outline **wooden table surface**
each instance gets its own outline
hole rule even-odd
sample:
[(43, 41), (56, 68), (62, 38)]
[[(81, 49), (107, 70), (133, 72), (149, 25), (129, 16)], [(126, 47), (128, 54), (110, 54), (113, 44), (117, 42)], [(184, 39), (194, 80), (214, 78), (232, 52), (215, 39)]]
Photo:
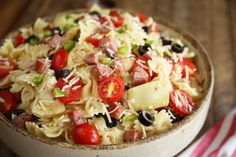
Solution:
[[(236, 95), (236, 65), (235, 67), (236, 59), (236, 0), (155, 0), (100, 0), (100, 3), (109, 7), (119, 7), (125, 9), (130, 9), (139, 11), (151, 16), (157, 16), (173, 22), (183, 29), (189, 32), (204, 45), (211, 57), (215, 71), (215, 85), (212, 103), (206, 122), (199, 136), (215, 123), (218, 120), (231, 111), (232, 108), (236, 107), (235, 103)], [(5, 0), (0, 0), (0, 39), (2, 39), (8, 32), (32, 21), (41, 16), (53, 15), (58, 12), (70, 9), (80, 8), (89, 6), (93, 2), (98, 2), (98, 0), (88, 1), (84, 0)], [(14, 156), (0, 141), (0, 152), (1, 156), (6, 157)]]

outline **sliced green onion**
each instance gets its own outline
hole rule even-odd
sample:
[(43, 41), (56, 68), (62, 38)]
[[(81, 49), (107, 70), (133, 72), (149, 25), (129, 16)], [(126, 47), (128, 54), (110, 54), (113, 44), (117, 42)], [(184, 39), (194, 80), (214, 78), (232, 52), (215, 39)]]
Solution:
[(38, 38), (32, 38), (29, 40), (29, 44), (33, 46), (36, 45), (38, 45), (40, 41), (39, 40)]
[(43, 76), (35, 76), (32, 81), (34, 82), (32, 83), (35, 83), (37, 85), (41, 84), (43, 78), (41, 77)]
[(172, 55), (170, 51), (165, 51), (164, 54), (166, 56), (171, 57)]
[(138, 52), (139, 46), (135, 44), (133, 45), (132, 46), (132, 51), (137, 54)]
[(51, 31), (44, 31), (43, 34), (44, 37), (48, 37), (52, 35)]
[(153, 45), (151, 44), (155, 41), (151, 40), (146, 40), (146, 44), (151, 45)]
[(119, 34), (120, 33), (123, 33), (127, 31), (128, 27), (127, 23), (125, 26), (118, 29)]
[(128, 47), (121, 47), (118, 49), (118, 53), (121, 54), (127, 54), (128, 52)]
[(118, 33), (124, 33), (126, 30), (123, 28), (119, 28), (118, 31)]
[(67, 30), (75, 26), (73, 23), (68, 23), (64, 25), (63, 29), (66, 30)]
[(66, 42), (63, 46), (63, 48), (69, 51), (70, 51), (75, 47), (76, 41), (74, 41), (70, 40)]
[(159, 51), (156, 51), (157, 56), (159, 57), (163, 57), (163, 53)]
[(124, 122), (137, 120), (136, 119), (139, 117), (135, 114), (130, 114), (132, 115), (127, 115), (122, 118), (123, 123)]
[(60, 89), (59, 88), (55, 88), (54, 91), (55, 98), (56, 97), (63, 97), (68, 95)]
[(72, 17), (72, 16), (68, 14), (66, 15), (65, 16), (66, 19), (71, 19)]
[(112, 61), (109, 59), (104, 59), (103, 58), (102, 63), (109, 66), (110, 64), (111, 66)]

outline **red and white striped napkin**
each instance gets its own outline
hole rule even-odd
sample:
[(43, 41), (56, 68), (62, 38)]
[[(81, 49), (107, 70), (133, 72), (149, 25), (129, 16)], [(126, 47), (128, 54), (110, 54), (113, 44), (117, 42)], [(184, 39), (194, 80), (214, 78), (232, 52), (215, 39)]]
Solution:
[(232, 110), (228, 115), (218, 122), (209, 130), (197, 141), (188, 148), (182, 153), (178, 156), (181, 157), (236, 157), (236, 109)]

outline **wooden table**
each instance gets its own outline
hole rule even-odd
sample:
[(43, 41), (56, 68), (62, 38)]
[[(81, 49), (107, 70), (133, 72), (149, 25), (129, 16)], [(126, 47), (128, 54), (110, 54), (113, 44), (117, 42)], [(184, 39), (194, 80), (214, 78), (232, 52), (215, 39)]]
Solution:
[[(199, 136), (215, 123), (218, 120), (228, 113), (232, 108), (236, 107), (235, 103), (236, 99), (236, 69), (235, 65), (236, 61), (236, 1), (234, 0), (153, 0), (117, 0), (112, 2), (108, 0), (101, 0), (106, 6), (111, 7), (115, 6), (120, 8), (136, 10), (151, 16), (157, 16), (175, 23), (180, 27), (189, 32), (205, 46), (211, 57), (215, 70), (215, 88), (211, 107), (205, 124)], [(82, 0), (34, 0), (0, 0), (0, 38), (2, 38), (10, 31), (34, 20), (40, 16), (52, 15), (60, 11), (84, 7), (89, 6), (90, 3)], [(0, 142), (0, 154), (7, 154), (3, 157), (15, 156), (9, 151)], [(93, 2), (97, 2), (99, 0), (93, 0)]]

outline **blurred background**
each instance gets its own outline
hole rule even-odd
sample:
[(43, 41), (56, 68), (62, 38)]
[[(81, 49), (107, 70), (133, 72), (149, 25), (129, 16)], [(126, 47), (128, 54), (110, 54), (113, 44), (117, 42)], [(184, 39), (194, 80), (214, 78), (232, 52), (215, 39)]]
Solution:
[[(212, 60), (215, 70), (215, 76), (216, 76), (214, 93), (210, 110), (207, 120), (199, 136), (212, 126), (215, 122), (221, 118), (234, 108), (236, 107), (235, 103), (236, 95), (236, 72), (235, 68), (236, 58), (236, 0), (154, 0), (59, 0), (0, 0), (0, 40), (2, 40), (9, 32), (35, 20), (38, 17), (49, 16), (61, 11), (64, 11), (69, 9), (84, 8), (88, 7), (95, 3), (105, 7), (117, 7), (125, 9), (138, 11), (150, 16), (156, 16), (171, 21), (181, 28), (191, 33), (207, 50)], [(15, 157), (15, 155), (0, 142), (0, 157)]]

